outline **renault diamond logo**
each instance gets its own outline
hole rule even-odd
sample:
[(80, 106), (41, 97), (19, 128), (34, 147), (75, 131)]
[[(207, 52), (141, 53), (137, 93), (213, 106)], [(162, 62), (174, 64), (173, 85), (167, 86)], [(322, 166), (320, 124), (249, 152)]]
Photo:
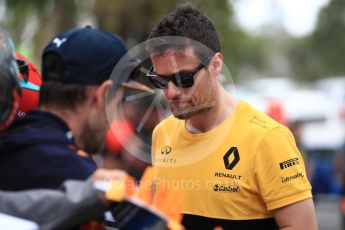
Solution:
[[(236, 165), (239, 162), (240, 158), (239, 153), (237, 147), (231, 147), (228, 151), (223, 157), (225, 168), (229, 170), (232, 170)], [(233, 158), (230, 163), (230, 160), (229, 160), (233, 154)]]
[(168, 155), (171, 151), (172, 150), (170, 146), (166, 146), (161, 149), (161, 154), (166, 155)]

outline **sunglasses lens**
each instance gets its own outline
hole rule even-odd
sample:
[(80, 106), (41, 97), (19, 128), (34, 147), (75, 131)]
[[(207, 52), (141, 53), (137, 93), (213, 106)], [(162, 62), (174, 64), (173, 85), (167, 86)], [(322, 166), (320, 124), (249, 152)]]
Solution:
[(162, 89), (166, 88), (168, 83), (167, 81), (157, 76), (158, 77), (149, 76), (149, 79), (152, 84), (155, 88)]
[(198, 73), (201, 69), (205, 67), (203, 64), (200, 64), (194, 71), (190, 72), (181, 72), (177, 73), (172, 76), (160, 76), (152, 73), (153, 68), (152, 66), (150, 70), (149, 71), (150, 74), (146, 74), (151, 83), (154, 87), (160, 89), (164, 89), (168, 86), (168, 82), (171, 81), (178, 87), (181, 88), (189, 88), (193, 86), (194, 82), (194, 75)]
[(188, 74), (180, 73), (179, 76), (177, 76), (172, 80), (173, 82), (177, 87), (188, 88), (192, 87), (194, 83), (193, 74)]

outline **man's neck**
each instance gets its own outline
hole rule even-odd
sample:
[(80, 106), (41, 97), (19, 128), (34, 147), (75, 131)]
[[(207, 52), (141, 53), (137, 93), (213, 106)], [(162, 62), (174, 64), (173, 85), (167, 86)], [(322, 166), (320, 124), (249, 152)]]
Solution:
[(237, 104), (236, 100), (222, 88), (221, 88), (219, 93), (214, 102), (214, 106), (209, 110), (205, 112), (198, 114), (189, 119), (185, 120), (185, 126), (188, 131), (192, 133), (201, 133), (209, 131), (216, 127), (224, 121), (234, 110)]
[(43, 106), (39, 108), (43, 111), (46, 111), (51, 113), (57, 116), (63, 120), (68, 126), (72, 132), (76, 143), (80, 148), (81, 143), (80, 142), (80, 138), (84, 121), (82, 114), (77, 110), (67, 110), (59, 108)]

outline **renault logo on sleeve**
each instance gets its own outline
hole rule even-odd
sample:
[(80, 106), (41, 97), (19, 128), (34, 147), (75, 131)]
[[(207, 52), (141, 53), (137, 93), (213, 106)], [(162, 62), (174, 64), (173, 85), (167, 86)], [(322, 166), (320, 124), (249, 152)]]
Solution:
[(240, 159), (239, 153), (237, 147), (231, 147), (223, 157), (225, 168), (229, 170), (232, 170), (236, 165), (239, 161)]
[(172, 150), (170, 146), (166, 146), (161, 149), (161, 154), (164, 155), (168, 155)]

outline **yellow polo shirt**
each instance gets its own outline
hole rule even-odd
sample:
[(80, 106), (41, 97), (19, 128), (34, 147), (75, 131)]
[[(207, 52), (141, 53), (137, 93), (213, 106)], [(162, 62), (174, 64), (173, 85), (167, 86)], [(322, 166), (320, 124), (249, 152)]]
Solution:
[(253, 108), (244, 102), (240, 100), (234, 112), (219, 125), (210, 131), (199, 134), (192, 134), (185, 129), (185, 120), (179, 120), (171, 116), (160, 123), (153, 132), (152, 151), (152, 161), (157, 171), (157, 187), (163, 181), (166, 186), (185, 190), (185, 197), (183, 203), (183, 213), (205, 217), (227, 220), (253, 220), (273, 217), (271, 210), (291, 204), (312, 197), (310, 184), (307, 178), (302, 157), (289, 130), (266, 115)]

